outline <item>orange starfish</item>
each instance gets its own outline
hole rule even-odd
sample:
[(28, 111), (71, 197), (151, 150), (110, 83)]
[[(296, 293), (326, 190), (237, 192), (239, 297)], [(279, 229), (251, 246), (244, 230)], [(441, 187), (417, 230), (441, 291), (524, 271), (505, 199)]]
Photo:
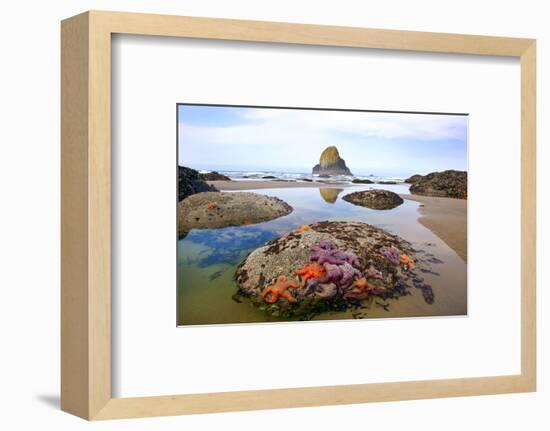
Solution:
[(206, 204), (208, 210), (217, 208), (217, 204), (213, 202), (210, 202)]
[(356, 287), (357, 288), (361, 291), (363, 291), (375, 294), (379, 294), (387, 290), (383, 287), (379, 286), (369, 283), (365, 277), (363, 277), (355, 280), (352, 285), (352, 288)]
[[(280, 296), (286, 299), (290, 302), (296, 302), (296, 299), (286, 289), (293, 288), (299, 288), (298, 284), (293, 281), (287, 281), (285, 275), (280, 275), (274, 284), (267, 287), (263, 290), (262, 294), (266, 303), (273, 303), (277, 301)], [(266, 295), (270, 295), (269, 297)]]
[(307, 225), (303, 225), (299, 227), (296, 230), (296, 231), (301, 233), (306, 231), (311, 230), (311, 227)]
[(316, 262), (308, 265), (304, 267), (295, 271), (295, 275), (302, 275), (302, 286), (304, 286), (308, 279), (315, 278), (320, 278), (325, 275), (326, 270), (323, 266)]
[(352, 288), (355, 287), (356, 287), (362, 290), (364, 289), (371, 290), (370, 287), (371, 286), (369, 282), (365, 279), (367, 278), (361, 277), (363, 278), (356, 279), (352, 284)]
[(410, 257), (405, 254), (401, 254), (400, 259), (400, 263), (403, 265), (409, 267), (407, 268), (411, 268), (414, 266), (414, 262)]

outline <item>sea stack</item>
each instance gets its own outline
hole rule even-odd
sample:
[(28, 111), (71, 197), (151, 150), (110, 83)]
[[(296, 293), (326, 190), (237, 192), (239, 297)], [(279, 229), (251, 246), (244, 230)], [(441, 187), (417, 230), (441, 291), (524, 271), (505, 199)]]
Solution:
[(315, 175), (346, 175), (351, 176), (353, 175), (349, 169), (346, 165), (344, 159), (340, 158), (338, 150), (335, 146), (328, 146), (322, 153), (320, 157), (320, 163), (314, 166), (312, 172)]

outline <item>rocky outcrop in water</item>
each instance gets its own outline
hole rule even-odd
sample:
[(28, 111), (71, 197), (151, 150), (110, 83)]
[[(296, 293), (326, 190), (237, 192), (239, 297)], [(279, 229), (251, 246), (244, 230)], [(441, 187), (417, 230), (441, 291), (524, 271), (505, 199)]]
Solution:
[(215, 187), (209, 185), (201, 178), (199, 173), (195, 170), (187, 167), (179, 166), (178, 169), (178, 201), (180, 201), (191, 195), (202, 192), (217, 191)]
[(320, 157), (320, 162), (313, 167), (312, 174), (322, 176), (341, 175), (345, 175), (352, 176), (352, 173), (346, 165), (344, 159), (340, 158), (339, 152), (335, 146), (328, 146), (322, 153)]
[(413, 184), (418, 181), (422, 179), (423, 177), (422, 175), (416, 174), (404, 180), (404, 182), (409, 184)]
[[(361, 222), (323, 221), (300, 228), (266, 244), (252, 252), (238, 267), (235, 274), (238, 290), (234, 298), (240, 303), (244, 298), (270, 315), (305, 320), (314, 318), (317, 314), (329, 311), (341, 311), (355, 307), (363, 307), (377, 298), (381, 300), (391, 300), (410, 294), (409, 288), (421, 286), (426, 289), (431, 289), (426, 285), (421, 285), (423, 279), (416, 275), (417, 264), (414, 250), (408, 242), (379, 228)], [(433, 295), (429, 300), (433, 302)]]
[(249, 192), (205, 192), (192, 195), (178, 203), (178, 232), (181, 237), (192, 229), (206, 229), (253, 224), (270, 220), (289, 214), (293, 210), (290, 205), (278, 198)]
[(353, 204), (366, 207), (373, 209), (383, 210), (395, 208), (404, 202), (402, 198), (394, 192), (383, 190), (374, 189), (365, 191), (354, 192), (344, 196), (342, 199)]
[(352, 183), (357, 184), (373, 184), (374, 182), (368, 179), (354, 179), (353, 178)]
[(415, 179), (409, 190), (413, 194), (426, 196), (443, 197), (463, 199), (467, 199), (467, 172), (463, 171), (449, 170), (441, 172), (434, 172), (420, 178)]
[(211, 171), (213, 172), (199, 174), (201, 179), (205, 181), (231, 181), (231, 178), (219, 173), (216, 171)]

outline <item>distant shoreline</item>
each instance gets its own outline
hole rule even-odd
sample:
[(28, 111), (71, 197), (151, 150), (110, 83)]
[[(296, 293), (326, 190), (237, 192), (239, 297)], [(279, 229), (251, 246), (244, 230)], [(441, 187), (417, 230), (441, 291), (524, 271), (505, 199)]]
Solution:
[(249, 190), (279, 188), (346, 188), (355, 186), (355, 184), (351, 184), (335, 182), (322, 182), (318, 181), (314, 182), (296, 181), (261, 180), (239, 180), (237, 181), (207, 181), (208, 185), (212, 185), (221, 191)]

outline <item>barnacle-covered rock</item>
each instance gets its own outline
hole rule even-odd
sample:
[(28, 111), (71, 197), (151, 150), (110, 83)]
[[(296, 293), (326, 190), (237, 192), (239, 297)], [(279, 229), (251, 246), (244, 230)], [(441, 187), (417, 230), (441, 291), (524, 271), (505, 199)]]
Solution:
[(178, 203), (178, 232), (181, 237), (192, 229), (207, 229), (254, 224), (274, 219), (291, 213), (293, 209), (290, 205), (278, 198), (249, 192), (205, 192), (192, 195)]
[(397, 194), (388, 190), (374, 189), (373, 190), (369, 190), (350, 193), (342, 198), (344, 200), (353, 204), (379, 210), (390, 209), (394, 208), (400, 205), (405, 201)]
[(441, 172), (434, 172), (422, 177), (414, 176), (409, 179), (413, 179), (411, 182), (410, 192), (413, 194), (426, 196), (443, 197), (463, 199), (467, 199), (467, 172), (463, 171), (448, 170)]
[[(290, 232), (275, 240), (269, 241), (263, 246), (253, 251), (238, 267), (235, 274), (239, 297), (245, 298), (271, 315), (290, 318), (311, 319), (320, 313), (332, 310), (344, 310), (373, 295), (386, 299), (396, 298), (409, 294), (409, 289), (413, 287), (412, 279), (414, 272), (408, 264), (402, 264), (400, 256), (405, 255), (411, 262), (415, 260), (415, 253), (410, 243), (397, 236), (365, 223), (346, 221), (323, 221), (310, 225), (310, 229)], [(292, 290), (292, 301), (282, 296), (275, 301), (267, 301), (262, 293), (267, 288), (275, 284), (282, 279)], [(393, 253), (397, 253), (397, 260), (393, 259)], [(384, 252), (392, 249), (391, 255)]]

